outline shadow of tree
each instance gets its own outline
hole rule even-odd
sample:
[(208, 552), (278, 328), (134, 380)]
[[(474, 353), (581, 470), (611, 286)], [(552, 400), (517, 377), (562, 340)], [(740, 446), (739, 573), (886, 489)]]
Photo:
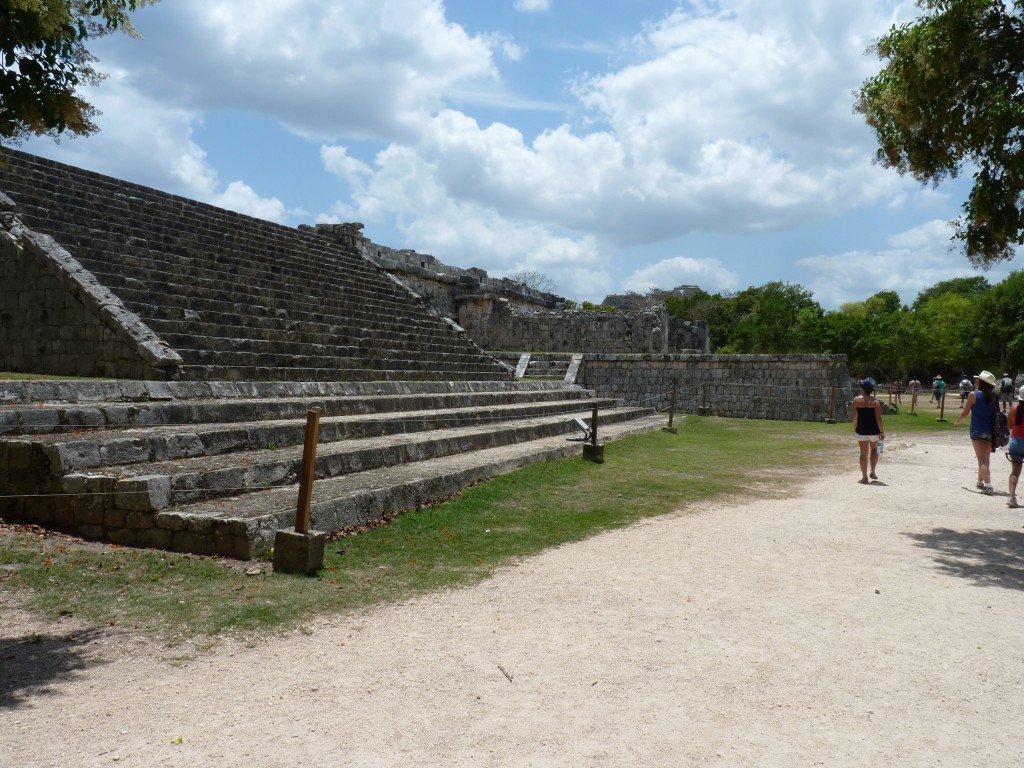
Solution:
[(0, 638), (0, 709), (12, 709), (26, 704), (30, 697), (54, 693), (51, 685), (65, 681), (76, 672), (94, 664), (85, 654), (85, 647), (103, 633), (102, 627), (77, 631), (68, 635), (30, 635), (14, 638)]
[(935, 560), (939, 569), (947, 574), (969, 579), (981, 586), (994, 586), (1013, 589), (1024, 589), (1024, 533), (1013, 530), (974, 530), (968, 531), (939, 528), (929, 533), (910, 533), (904, 534), (916, 542), (917, 546), (936, 550)]

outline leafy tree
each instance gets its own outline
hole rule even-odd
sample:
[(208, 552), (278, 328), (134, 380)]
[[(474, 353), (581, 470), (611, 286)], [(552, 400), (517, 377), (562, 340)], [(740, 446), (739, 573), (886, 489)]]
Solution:
[(128, 18), (128, 13), (157, 0), (0, 0), (0, 142), (18, 143), (31, 135), (48, 135), (57, 140), (62, 134), (89, 135), (98, 130), (93, 120), (97, 113), (94, 107), (75, 94), (79, 85), (96, 85), (104, 77), (92, 67), (95, 60), (86, 47), (88, 40), (119, 30), (138, 37)]
[(760, 287), (744, 289), (731, 300), (728, 340), (720, 352), (776, 354), (800, 351), (801, 343), (798, 324), (802, 311), (809, 308), (821, 308), (813, 299), (811, 292), (798, 285), (774, 281)]
[(992, 362), (998, 359), (1000, 371), (1015, 372), (1024, 367), (1024, 271), (1015, 271), (985, 294), (979, 303), (977, 327), (978, 345), (984, 358)]
[(913, 307), (917, 309), (924, 305), (930, 299), (945, 293), (953, 293), (973, 299), (977, 299), (991, 287), (985, 277), (981, 276), (955, 278), (940, 282), (921, 291), (914, 302)]
[(931, 298), (915, 311), (910, 329), (921, 345), (917, 351), (922, 363), (936, 367), (938, 372), (948, 372), (955, 369), (958, 374), (962, 369), (975, 367), (980, 359), (975, 342), (979, 304), (968, 297), (954, 293), (944, 293)]
[(880, 72), (861, 86), (855, 106), (878, 138), (877, 160), (883, 165), (911, 175), (920, 182), (937, 184), (946, 177), (957, 178), (966, 162), (976, 169), (973, 186), (956, 226), (955, 238), (962, 242), (966, 256), (977, 267), (1013, 258), (1015, 245), (1024, 241), (1024, 147), (1021, 142), (1024, 125), (1024, 0), (916, 0), (925, 13), (914, 23), (895, 27), (875, 42), (873, 49), (886, 64)]

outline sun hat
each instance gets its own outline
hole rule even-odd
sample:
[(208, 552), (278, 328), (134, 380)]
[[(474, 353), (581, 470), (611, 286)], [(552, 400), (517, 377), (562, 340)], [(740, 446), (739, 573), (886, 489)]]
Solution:
[(863, 388), (870, 394), (874, 391), (876, 384), (873, 378), (869, 377), (862, 379), (858, 384)]
[(1024, 402), (1024, 386), (1021, 386), (1019, 391), (1018, 394), (1017, 400), (1020, 401)]
[(975, 379), (983, 381), (994, 387), (996, 384), (996, 379), (994, 375), (990, 372), (986, 370), (982, 370), (980, 373), (975, 376)]

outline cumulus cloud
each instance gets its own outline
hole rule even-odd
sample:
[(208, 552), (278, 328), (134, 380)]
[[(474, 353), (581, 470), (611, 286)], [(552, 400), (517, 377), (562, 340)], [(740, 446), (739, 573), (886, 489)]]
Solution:
[[(798, 264), (809, 270), (813, 277), (808, 286), (823, 307), (835, 309), (845, 303), (863, 300), (879, 291), (888, 290), (897, 291), (903, 302), (909, 304), (921, 290), (941, 281), (975, 274), (964, 258), (951, 245), (952, 230), (946, 221), (934, 220), (887, 238), (887, 248), (876, 252), (852, 251), (831, 255), (820, 255), (799, 260)], [(1006, 269), (998, 269), (993, 274), (1002, 274)]]
[(517, 11), (530, 13), (543, 12), (549, 10), (551, 6), (551, 0), (516, 0), (514, 6)]
[(252, 216), (282, 223), (292, 216), (304, 214), (299, 210), (290, 210), (276, 197), (261, 197), (250, 185), (234, 180), (223, 189), (217, 171), (209, 164), (206, 152), (192, 140), (193, 126), (202, 118), (196, 113), (144, 99), (128, 85), (127, 73), (121, 70), (108, 71), (109, 77), (101, 86), (83, 90), (83, 96), (103, 113), (97, 119), (101, 131), (87, 141), (73, 139), (54, 145), (47, 139), (33, 139), (23, 148), (30, 152), (41, 151), (55, 160), (185, 196)]
[(354, 136), (395, 140), (414, 134), (418, 121), (438, 108), (446, 92), (460, 83), (497, 78), (490, 42), (447, 20), (441, 0), (353, 0), (343, 3), (324, 3), (319, 0), (288, 0), (284, 2), (239, 3), (234, 0), (181, 0), (154, 6), (138, 14), (137, 25), (145, 36), (145, 48), (116, 47), (119, 56), (131, 55), (134, 87), (164, 102), (194, 109), (249, 111), (269, 116), (301, 135), (320, 140)]
[(665, 290), (681, 285), (698, 285), (704, 290), (711, 293), (737, 290), (739, 286), (738, 275), (716, 259), (700, 259), (679, 256), (657, 262), (635, 271), (621, 282), (624, 290), (645, 293), (652, 288), (659, 288)]

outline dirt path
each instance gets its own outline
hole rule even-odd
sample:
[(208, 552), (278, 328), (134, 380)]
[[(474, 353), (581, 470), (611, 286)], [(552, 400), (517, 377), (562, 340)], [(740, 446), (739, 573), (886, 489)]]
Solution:
[[(230, 643), (178, 665), (129, 649), (108, 663), (73, 669), (14, 699), (0, 713), (0, 764), (24, 768), (48, 766), (723, 766), (1019, 766), (1024, 764), (1024, 512), (970, 491), (973, 457), (964, 435), (890, 440), (874, 486), (856, 484), (855, 447), (849, 448), (850, 472), (811, 480), (797, 498), (705, 506), (548, 552), (469, 590), (430, 596), (250, 647)], [(997, 489), (1004, 487), (1008, 463), (996, 456)], [(7, 625), (0, 636), (18, 637), (17, 628)]]

